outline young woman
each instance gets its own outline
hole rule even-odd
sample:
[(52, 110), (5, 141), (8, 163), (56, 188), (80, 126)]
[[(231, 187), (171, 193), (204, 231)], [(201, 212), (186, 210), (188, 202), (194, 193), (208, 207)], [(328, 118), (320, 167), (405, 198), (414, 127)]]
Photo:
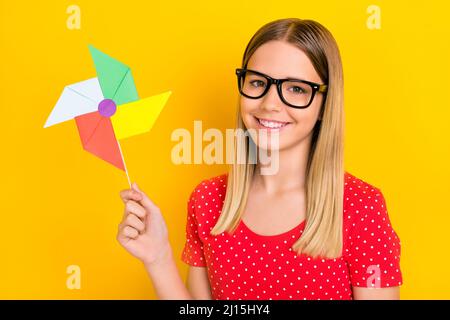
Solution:
[[(142, 260), (152, 280), (158, 296), (165, 299), (398, 299), (402, 276), (400, 269), (400, 241), (390, 223), (383, 194), (379, 189), (345, 171), (343, 167), (344, 114), (343, 103), (343, 77), (341, 60), (337, 44), (329, 31), (316, 21), (295, 19), (280, 19), (264, 25), (251, 39), (245, 51), (241, 68), (236, 70), (240, 100), (237, 115), (237, 127), (246, 130), (254, 129), (250, 136), (237, 135), (236, 151), (249, 155), (252, 146), (278, 152), (278, 169), (272, 174), (263, 174), (261, 161), (232, 164), (228, 173), (205, 180), (198, 184), (189, 198), (186, 231), (187, 240), (180, 259), (190, 265), (186, 287), (179, 275), (168, 239), (168, 232), (160, 210), (134, 183), (132, 189), (120, 192), (125, 205), (125, 213), (118, 231), (118, 241), (133, 255)], [(278, 135), (278, 144), (270, 143), (270, 135)]]

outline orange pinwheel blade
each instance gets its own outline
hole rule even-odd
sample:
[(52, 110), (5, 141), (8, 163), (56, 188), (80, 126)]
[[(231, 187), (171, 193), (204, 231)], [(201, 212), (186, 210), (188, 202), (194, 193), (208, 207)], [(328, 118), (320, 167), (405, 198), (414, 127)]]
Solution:
[(97, 111), (75, 117), (75, 118), (82, 143), (84, 149), (89, 152), (106, 161), (124, 171), (125, 169), (120, 150), (113, 128), (110, 118), (104, 117)]

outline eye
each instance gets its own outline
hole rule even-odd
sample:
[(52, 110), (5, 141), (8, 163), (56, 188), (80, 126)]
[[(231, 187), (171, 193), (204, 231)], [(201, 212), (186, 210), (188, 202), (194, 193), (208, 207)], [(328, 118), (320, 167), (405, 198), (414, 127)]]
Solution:
[(304, 88), (297, 86), (292, 86), (288, 89), (291, 90), (293, 93), (298, 94), (302, 94), (306, 93), (306, 90)]
[(252, 80), (254, 81), (250, 81), (250, 84), (255, 87), (263, 87), (265, 86), (265, 82), (261, 80)]

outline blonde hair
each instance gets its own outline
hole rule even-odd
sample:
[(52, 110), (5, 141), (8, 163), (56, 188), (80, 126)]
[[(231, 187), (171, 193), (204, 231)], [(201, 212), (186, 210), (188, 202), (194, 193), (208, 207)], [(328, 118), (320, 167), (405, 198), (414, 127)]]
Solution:
[[(322, 105), (321, 116), (314, 127), (310, 152), (307, 165), (305, 186), (306, 198), (306, 216), (305, 227), (301, 236), (293, 245), (292, 249), (299, 254), (305, 254), (313, 257), (336, 258), (342, 254), (343, 241), (342, 237), (344, 173), (343, 163), (344, 135), (344, 114), (343, 81), (342, 63), (338, 47), (331, 33), (323, 26), (316, 21), (294, 18), (275, 20), (261, 27), (250, 40), (244, 53), (242, 64), (242, 68), (246, 68), (248, 61), (257, 48), (268, 41), (275, 40), (285, 41), (296, 46), (306, 54), (323, 82), (329, 86)], [(243, 163), (238, 162), (236, 158), (240, 153), (249, 154), (252, 141), (248, 136), (235, 135), (234, 153), (235, 161), (230, 165), (225, 199), (219, 219), (211, 232), (212, 236), (226, 231), (233, 233), (239, 224), (247, 201), (250, 186), (255, 169), (255, 164), (247, 162)], [(237, 114), (237, 128), (246, 130), (240, 114), (240, 107), (238, 103)]]

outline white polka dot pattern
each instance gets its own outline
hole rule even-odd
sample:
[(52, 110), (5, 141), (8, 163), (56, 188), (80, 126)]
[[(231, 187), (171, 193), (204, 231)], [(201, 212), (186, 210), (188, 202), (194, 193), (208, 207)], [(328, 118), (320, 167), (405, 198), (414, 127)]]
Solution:
[(241, 221), (234, 234), (222, 233), (216, 237), (209, 234), (220, 214), (226, 192), (227, 174), (222, 175), (205, 180), (198, 184), (190, 196), (187, 206), (186, 242), (181, 257), (182, 261), (192, 266), (206, 267), (214, 299), (232, 300), (319, 299), (335, 300), (340, 299), (352, 299), (351, 286), (366, 287), (389, 287), (402, 285), (402, 275), (400, 269), (400, 241), (390, 223), (384, 198), (380, 190), (346, 172), (345, 176), (343, 224), (344, 246), (342, 257), (334, 259), (311, 258), (305, 255), (297, 255), (290, 247), (302, 234), (305, 221), (288, 232), (272, 236), (264, 236), (255, 233)]

